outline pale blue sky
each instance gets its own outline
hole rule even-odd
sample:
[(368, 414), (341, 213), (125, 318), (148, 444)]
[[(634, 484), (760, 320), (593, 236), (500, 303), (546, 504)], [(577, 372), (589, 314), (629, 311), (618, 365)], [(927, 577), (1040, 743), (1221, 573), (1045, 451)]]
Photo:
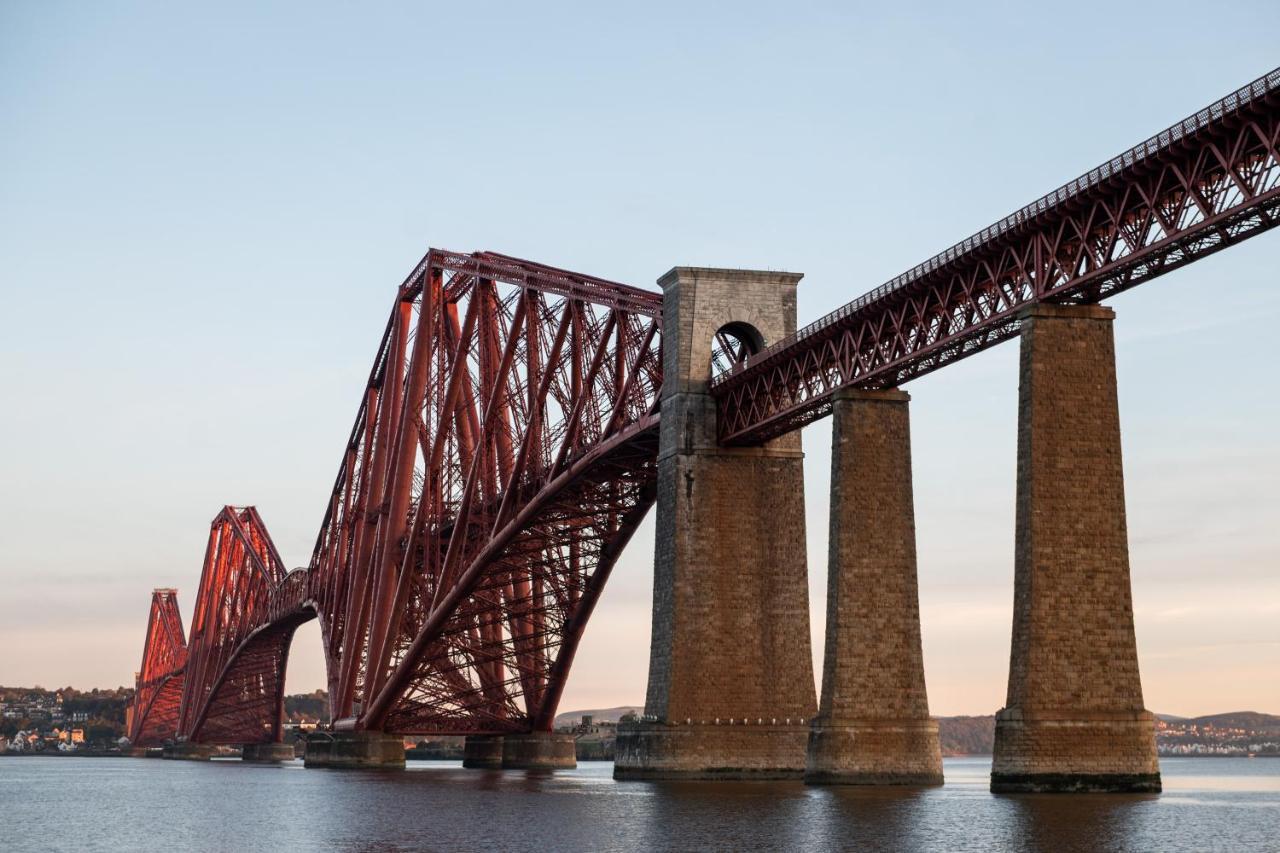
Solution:
[[(836, 307), (1280, 63), (1280, 5), (1164, 3), (818, 5), (549, 5), (0, 3), (0, 485), (0, 683), (114, 685), (132, 681), (152, 586), (175, 585), (189, 613), (210, 519), (223, 503), (256, 503), (290, 565), (305, 564), (395, 286), (428, 246), (496, 250), (646, 286), (676, 263), (801, 270), (800, 323)], [(1273, 232), (1115, 299), (1137, 624), (1148, 706), (1171, 713), (1280, 709), (1280, 451), (1274, 353), (1280, 237)], [(1016, 345), (1005, 346), (911, 385), (926, 669), (935, 713), (988, 713), (1003, 704), (1011, 612)], [(641, 702), (647, 665), (652, 539), (649, 523), (624, 556), (589, 630), (562, 708)], [(805, 430), (814, 638), (822, 631), (829, 426)], [(294, 651), (291, 688), (322, 686), (318, 633), (304, 628)]]

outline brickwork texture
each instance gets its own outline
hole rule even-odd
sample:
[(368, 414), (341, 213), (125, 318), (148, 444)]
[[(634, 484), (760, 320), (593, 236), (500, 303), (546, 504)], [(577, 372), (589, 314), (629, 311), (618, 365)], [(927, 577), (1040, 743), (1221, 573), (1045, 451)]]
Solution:
[(826, 641), (820, 707), (810, 735), (806, 780), (815, 783), (870, 784), (941, 784), (942, 770), (937, 724), (929, 718), (921, 645), (912, 483), (908, 396), (903, 391), (843, 391), (834, 402)]
[(766, 344), (794, 331), (796, 274), (678, 267), (659, 281), (664, 291), (664, 377), (659, 469), (653, 627), (645, 722), (620, 731), (615, 775), (621, 778), (773, 778), (802, 775), (809, 720), (816, 708), (809, 628), (802, 459), (798, 433), (757, 448), (731, 449), (717, 446), (714, 402), (707, 393), (713, 334), (728, 323), (750, 324)]
[(997, 791), (1151, 791), (1160, 789), (1153, 717), (1143, 706), (1133, 621), (1111, 310), (1100, 306), (1040, 306), (1030, 308), (1022, 320), (1017, 479), (1014, 618), (1007, 704), (998, 714), (991, 788)]

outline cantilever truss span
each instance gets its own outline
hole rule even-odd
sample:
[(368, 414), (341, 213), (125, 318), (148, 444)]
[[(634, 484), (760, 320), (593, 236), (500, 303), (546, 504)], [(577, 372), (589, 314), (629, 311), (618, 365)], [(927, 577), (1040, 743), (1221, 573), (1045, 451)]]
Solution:
[(497, 733), (550, 728), (578, 642), (615, 560), (654, 500), (659, 391), (662, 379), (660, 295), (619, 284), (493, 253), (462, 254), (431, 250), (399, 288), (364, 391), (308, 570), (287, 572), (255, 508), (226, 507), (213, 522), (192, 628), (191, 650), (176, 737), (207, 743), (249, 743), (279, 739), (284, 669), (294, 628), (318, 616), (325, 645), (332, 715), (339, 726), (407, 733)]
[(153, 591), (141, 666), (136, 676), (135, 695), (127, 733), (128, 740), (136, 747), (156, 747), (176, 733), (188, 657), (188, 647), (177, 602), (177, 590), (158, 587)]
[(508, 732), (550, 727), (563, 683), (585, 623), (617, 556), (654, 499), (658, 391), (661, 384), (661, 304), (657, 294), (492, 253), (460, 254), (431, 250), (401, 287), (364, 394), (312, 558), (309, 578), (324, 628), (333, 710), (341, 725), (401, 732)]
[(225, 507), (213, 520), (193, 616), (187, 674), (176, 735), (179, 739), (216, 744), (246, 744), (280, 740), (285, 667), (292, 635), (297, 625), (315, 616), (305, 598), (306, 572), (299, 569), (288, 573), (255, 507)]

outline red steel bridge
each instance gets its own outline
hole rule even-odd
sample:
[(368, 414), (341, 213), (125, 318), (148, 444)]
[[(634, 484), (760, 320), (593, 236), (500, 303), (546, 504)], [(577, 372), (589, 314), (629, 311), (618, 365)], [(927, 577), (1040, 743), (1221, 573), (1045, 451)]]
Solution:
[[(655, 499), (663, 360), (662, 297), (656, 293), (490, 252), (462, 254), (432, 249), (399, 287), (360, 400), (308, 568), (287, 571), (255, 508), (226, 506), (212, 522), (189, 640), (184, 635), (174, 590), (155, 591), (130, 731), (135, 746), (175, 739), (212, 744), (267, 743), (280, 740), (284, 675), (292, 635), (299, 623), (320, 619), (334, 728), (409, 734), (501, 734), (549, 731), (582, 633), (619, 555)], [(1280, 75), (1279, 68), (760, 352), (747, 337), (720, 336), (712, 385), (721, 444), (752, 446), (827, 415), (835, 392), (846, 387), (891, 388), (1017, 335), (1020, 311), (1035, 302), (1094, 303), (1280, 224)]]

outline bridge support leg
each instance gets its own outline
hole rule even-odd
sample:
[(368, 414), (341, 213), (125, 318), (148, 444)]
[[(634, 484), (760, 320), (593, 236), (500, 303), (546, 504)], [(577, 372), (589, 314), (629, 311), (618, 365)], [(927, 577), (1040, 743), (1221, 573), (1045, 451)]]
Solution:
[(1133, 621), (1111, 310), (1100, 306), (1038, 306), (1024, 314), (1021, 342), (1017, 480), (1014, 619), (1007, 703), (997, 716), (991, 789), (997, 792), (1062, 791), (1153, 792), (1161, 789), (1154, 737), (1154, 716), (1143, 707)]
[(798, 432), (754, 448), (720, 448), (716, 442), (715, 403), (708, 393), (712, 341), (718, 330), (731, 325), (737, 334), (767, 345), (794, 330), (796, 273), (678, 268), (664, 276), (664, 374), (658, 484), (653, 627), (646, 711), (642, 722), (620, 725), (616, 748), (615, 778), (799, 778), (803, 773), (809, 720), (816, 708), (809, 629), (802, 454)]
[(502, 767), (503, 751), (503, 736), (470, 735), (465, 738), (463, 768), (486, 769), (498, 769)]
[(174, 743), (166, 744), (163, 748), (162, 757), (165, 759), (174, 760), (209, 761), (216, 750), (216, 746), (186, 741), (180, 741)]
[(929, 717), (921, 647), (907, 393), (900, 391), (849, 391), (841, 393), (834, 402), (826, 643), (820, 709), (810, 732), (806, 782), (832, 784), (942, 784), (943, 778), (937, 723)]
[(525, 734), (507, 735), (502, 738), (502, 758), (501, 765), (503, 769), (571, 769), (576, 767), (576, 741), (572, 735), (548, 732), (533, 732)]
[(382, 732), (366, 731), (343, 731), (339, 732), (318, 732), (310, 734), (307, 739), (304, 763), (306, 767), (403, 769), (405, 765), (405, 751), (402, 736)]
[(253, 763), (276, 763), (284, 761), (292, 761), (295, 757), (295, 751), (292, 743), (283, 743), (272, 742), (268, 743), (243, 744), (242, 749), (242, 761)]

